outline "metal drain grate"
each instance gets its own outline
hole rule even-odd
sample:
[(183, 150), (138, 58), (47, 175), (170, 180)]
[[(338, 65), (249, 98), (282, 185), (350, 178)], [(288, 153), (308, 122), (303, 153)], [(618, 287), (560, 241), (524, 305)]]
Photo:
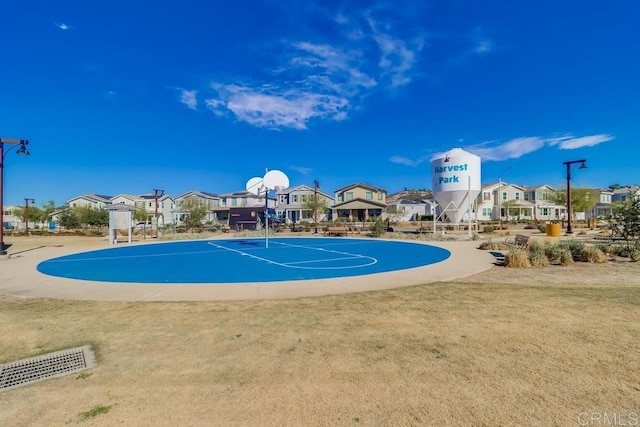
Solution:
[(66, 375), (82, 371), (91, 368), (95, 366), (95, 357), (89, 346), (84, 346), (75, 348), (64, 350), (0, 365), (0, 392), (28, 384), (47, 379)]

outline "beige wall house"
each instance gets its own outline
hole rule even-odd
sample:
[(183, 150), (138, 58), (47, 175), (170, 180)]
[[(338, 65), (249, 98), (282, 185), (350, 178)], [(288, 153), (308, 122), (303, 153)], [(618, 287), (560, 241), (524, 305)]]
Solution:
[(205, 222), (215, 222), (219, 220), (215, 213), (216, 208), (220, 207), (222, 203), (222, 198), (217, 194), (193, 190), (182, 194), (175, 198), (175, 207), (173, 212), (176, 224), (180, 224), (184, 219), (186, 212), (181, 208), (187, 200), (192, 200), (199, 205), (204, 206), (207, 210), (207, 214), (203, 220)]
[[(320, 207), (323, 203), (329, 209), (334, 203), (334, 199), (329, 195), (319, 190), (315, 191), (313, 187), (301, 185), (277, 192), (277, 204), (276, 211), (279, 217), (285, 219), (287, 223), (297, 223), (301, 221), (314, 222), (313, 211), (308, 209), (309, 203), (312, 203), (317, 195)], [(325, 221), (330, 218), (330, 209), (323, 213), (318, 212), (318, 222)]]
[(387, 191), (381, 188), (362, 183), (355, 183), (335, 190), (334, 200), (335, 204), (331, 207), (333, 219), (337, 219), (355, 221), (365, 221), (370, 218), (382, 217), (386, 210), (387, 206), (386, 201)]

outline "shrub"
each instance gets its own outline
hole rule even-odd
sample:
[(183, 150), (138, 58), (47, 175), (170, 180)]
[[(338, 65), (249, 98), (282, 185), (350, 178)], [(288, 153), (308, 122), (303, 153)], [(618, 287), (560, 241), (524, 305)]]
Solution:
[(537, 227), (538, 231), (542, 233), (546, 233), (546, 224), (539, 224)]
[(371, 234), (374, 237), (380, 237), (386, 233), (387, 228), (386, 223), (379, 218), (375, 222), (370, 228)]
[(484, 250), (505, 250), (509, 249), (509, 247), (506, 243), (502, 242), (495, 242), (490, 239), (488, 240), (483, 242), (479, 245), (479, 249)]
[(495, 227), (493, 226), (483, 226), (483, 233), (491, 233), (495, 231)]
[(605, 253), (598, 248), (593, 246), (588, 246), (581, 252), (580, 261), (594, 263), (603, 263), (607, 261), (607, 257), (606, 257)]
[(550, 262), (543, 250), (542, 252), (538, 252), (530, 253), (529, 256), (530, 262), (533, 267), (546, 267), (550, 265)]
[(527, 251), (523, 249), (517, 248), (512, 248), (505, 256), (505, 266), (515, 268), (527, 268), (531, 267), (531, 265)]
[(570, 250), (568, 249), (564, 248), (560, 250), (560, 254), (559, 263), (564, 266), (573, 264), (574, 263), (574, 259), (572, 254)]
[(562, 240), (557, 243), (560, 248), (567, 249), (570, 253), (574, 260), (578, 260), (581, 258), (581, 254), (584, 249), (585, 245), (581, 242), (574, 239), (570, 239), (566, 240)]

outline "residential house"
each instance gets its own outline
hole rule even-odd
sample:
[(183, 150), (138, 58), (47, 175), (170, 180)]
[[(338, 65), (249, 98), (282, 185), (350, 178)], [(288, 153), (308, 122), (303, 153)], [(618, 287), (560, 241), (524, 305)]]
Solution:
[[(197, 204), (206, 208), (207, 213), (202, 222), (217, 222), (221, 220), (216, 210), (221, 206), (223, 198), (217, 194), (193, 190), (182, 194), (175, 198), (175, 202), (173, 212), (174, 224), (181, 223), (184, 219), (186, 213), (183, 207), (187, 200)], [(223, 215), (222, 221), (228, 221), (228, 209), (226, 209), (226, 216)]]
[(157, 210), (159, 224), (162, 226), (165, 224), (172, 224), (175, 222), (173, 216), (174, 215), (175, 203), (173, 199), (167, 195), (158, 196), (156, 205), (156, 199), (155, 194), (145, 194), (137, 196), (125, 194), (121, 194), (111, 199), (112, 204), (123, 204), (136, 207), (137, 209), (145, 211), (150, 221), (154, 218)]
[(504, 182), (483, 185), (477, 200), (477, 209), (476, 216), (478, 221), (485, 221), (502, 219), (503, 221), (515, 219), (533, 219), (536, 206), (533, 202), (524, 199), (526, 191), (525, 187)]
[(532, 219), (538, 221), (549, 221), (561, 219), (566, 212), (566, 208), (567, 207), (555, 204), (555, 197), (556, 189), (546, 184), (544, 185), (524, 186), (525, 190), (524, 197), (524, 201), (532, 202), (535, 206)]
[(88, 194), (86, 195), (78, 196), (67, 201), (68, 206), (72, 208), (77, 207), (90, 207), (94, 209), (104, 209), (107, 205), (111, 204), (111, 196), (92, 194)]
[(387, 212), (389, 219), (395, 222), (403, 222), (414, 221), (419, 217), (423, 219), (428, 216), (432, 217), (435, 213), (436, 201), (424, 200), (418, 201), (406, 199), (398, 199), (393, 202), (388, 204), (386, 212)]
[(335, 190), (334, 204), (331, 208), (333, 218), (355, 221), (365, 221), (370, 218), (381, 217), (386, 210), (387, 206), (386, 202), (387, 190), (364, 183), (355, 183)]
[[(317, 196), (318, 206), (324, 206), (328, 208), (334, 204), (333, 198), (329, 195), (319, 190), (306, 185), (300, 185), (288, 189), (277, 191), (277, 203), (276, 212), (280, 218), (284, 218), (287, 223), (296, 223), (302, 221), (314, 222), (313, 214), (314, 210), (309, 208)], [(318, 222), (326, 221), (331, 219), (330, 212), (327, 208), (326, 212), (318, 211)]]
[(24, 228), (24, 223), (20, 216), (18, 216), (18, 211), (22, 211), (23, 207), (14, 205), (3, 206), (3, 223), (2, 225), (4, 229), (17, 229)]
[(623, 187), (613, 190), (612, 199), (612, 203), (620, 202), (624, 202), (630, 197), (636, 198), (640, 197), (640, 186), (636, 185), (630, 186)]

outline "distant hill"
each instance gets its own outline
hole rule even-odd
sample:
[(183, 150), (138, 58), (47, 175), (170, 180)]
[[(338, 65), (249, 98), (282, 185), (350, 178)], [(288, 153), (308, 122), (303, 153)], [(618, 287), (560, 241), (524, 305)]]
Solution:
[(388, 203), (392, 203), (398, 200), (403, 199), (418, 201), (425, 199), (432, 199), (433, 197), (431, 191), (427, 190), (406, 190), (397, 192), (387, 196), (386, 201)]

